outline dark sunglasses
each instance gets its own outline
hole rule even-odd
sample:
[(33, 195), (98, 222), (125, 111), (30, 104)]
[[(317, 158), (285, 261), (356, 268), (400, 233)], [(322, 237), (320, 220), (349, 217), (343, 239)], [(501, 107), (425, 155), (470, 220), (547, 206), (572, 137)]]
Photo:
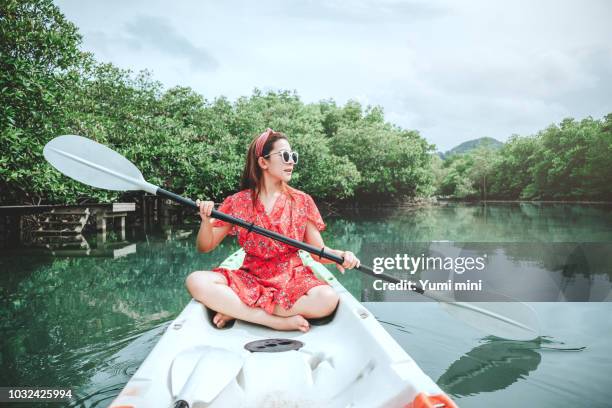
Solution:
[(282, 158), (283, 162), (287, 164), (292, 162), (290, 160), (295, 164), (299, 163), (298, 162), (299, 156), (298, 152), (285, 150), (284, 150), (279, 151), (274, 153), (270, 153), (262, 157), (267, 158), (272, 155), (280, 154)]

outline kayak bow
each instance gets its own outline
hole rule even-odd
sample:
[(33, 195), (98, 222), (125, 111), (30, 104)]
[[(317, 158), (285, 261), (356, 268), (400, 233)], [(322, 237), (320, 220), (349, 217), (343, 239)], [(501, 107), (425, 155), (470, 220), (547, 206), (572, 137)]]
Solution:
[[(238, 320), (230, 328), (218, 329), (211, 321), (212, 311), (193, 299), (168, 327), (157, 344), (112, 404), (111, 408), (127, 407), (244, 407), (296, 406), (319, 407), (366, 407), (455, 408), (456, 406), (433, 381), (384, 329), (371, 313), (340, 284), (328, 270), (306, 253), (300, 251), (304, 264), (310, 266), (317, 275), (331, 285), (341, 298), (333, 320), (323, 325), (312, 325), (308, 332), (282, 332)], [(240, 249), (220, 265), (232, 269), (240, 268), (245, 253)]]

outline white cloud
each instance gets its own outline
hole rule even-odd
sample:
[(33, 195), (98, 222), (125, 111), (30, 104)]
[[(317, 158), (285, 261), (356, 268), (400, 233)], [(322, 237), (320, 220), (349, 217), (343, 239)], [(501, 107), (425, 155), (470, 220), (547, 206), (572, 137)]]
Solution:
[(574, 2), (568, 1), (461, 2), (443, 1), (285, 1), (279, 0), (218, 2), (193, 0), (170, 3), (158, 1), (92, 2), (67, 0), (56, 2), (71, 21), (76, 23), (84, 36), (84, 48), (94, 52), (98, 59), (112, 62), (124, 68), (153, 70), (154, 77), (167, 86), (181, 85), (190, 86), (208, 98), (224, 95), (231, 99), (250, 94), (253, 88), (296, 90), (306, 103), (331, 98), (342, 104), (349, 99), (383, 106), (387, 119), (401, 126), (417, 130), (441, 150), (447, 150), (468, 139), (489, 136), (504, 140), (513, 133), (530, 134), (566, 117), (601, 116), (612, 111), (612, 24), (612, 3), (605, 1)]
[(159, 52), (170, 57), (185, 58), (190, 64), (194, 71), (208, 71), (215, 70), (218, 66), (217, 61), (203, 48), (195, 45), (183, 35), (180, 34), (165, 18), (154, 16), (139, 16), (127, 24), (126, 28), (128, 35), (128, 44), (135, 50), (141, 51), (144, 44), (153, 51)]

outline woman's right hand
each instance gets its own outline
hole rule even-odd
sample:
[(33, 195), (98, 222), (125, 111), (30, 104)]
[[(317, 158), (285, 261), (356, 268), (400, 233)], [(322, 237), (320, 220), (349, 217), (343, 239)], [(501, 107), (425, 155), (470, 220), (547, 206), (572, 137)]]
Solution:
[(196, 201), (196, 205), (198, 206), (199, 210), (199, 214), (201, 218), (202, 221), (206, 221), (209, 220), (211, 213), (214, 208), (214, 202), (212, 201), (202, 201), (198, 199)]

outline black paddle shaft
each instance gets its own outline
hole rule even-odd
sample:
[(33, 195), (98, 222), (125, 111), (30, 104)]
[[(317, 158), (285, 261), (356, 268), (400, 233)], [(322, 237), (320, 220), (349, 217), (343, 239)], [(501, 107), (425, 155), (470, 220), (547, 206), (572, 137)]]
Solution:
[[(213, 209), (211, 213), (211, 217), (239, 226), (246, 229), (250, 232), (254, 232), (261, 235), (300, 249), (315, 255), (335, 262), (341, 265), (345, 261), (342, 257), (326, 252), (324, 248), (318, 248), (309, 244), (290, 238), (248, 222)], [(192, 208), (198, 209), (197, 204), (193, 201), (158, 187), (157, 195), (162, 196)], [(400, 283), (399, 279), (389, 275), (375, 273), (371, 267), (365, 265), (361, 265), (355, 269), (373, 277), (384, 280), (391, 283)], [(413, 290), (422, 294), (424, 293), (423, 289), (415, 285)]]

